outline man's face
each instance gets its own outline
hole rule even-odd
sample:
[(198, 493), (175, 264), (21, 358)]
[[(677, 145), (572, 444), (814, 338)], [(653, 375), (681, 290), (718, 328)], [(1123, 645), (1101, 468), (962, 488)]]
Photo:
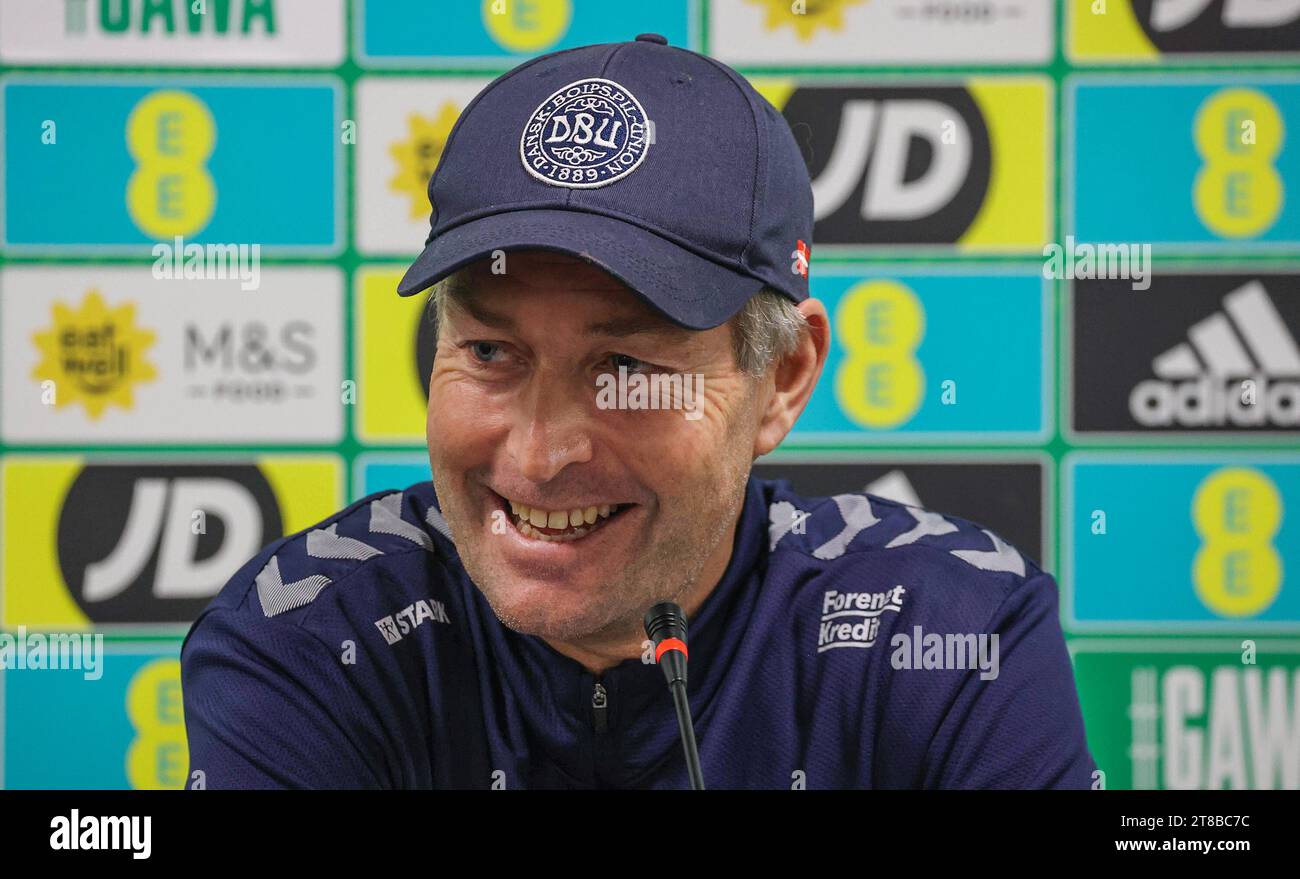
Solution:
[[(436, 491), (466, 569), (506, 626), (552, 640), (631, 635), (652, 603), (681, 596), (707, 570), (717, 577), (730, 552), (730, 537), (752, 460), (757, 423), (756, 386), (735, 364), (729, 327), (694, 332), (671, 325), (606, 272), (576, 259), (541, 252), (509, 253), (507, 273), (494, 276), (482, 262), (464, 273), (469, 292), (450, 301), (440, 334), (430, 384), (427, 437)], [(622, 365), (629, 375), (680, 374), (693, 384), (702, 375), (702, 399), (694, 400), (698, 415), (679, 409), (602, 408), (598, 403), (602, 374), (617, 376)]]

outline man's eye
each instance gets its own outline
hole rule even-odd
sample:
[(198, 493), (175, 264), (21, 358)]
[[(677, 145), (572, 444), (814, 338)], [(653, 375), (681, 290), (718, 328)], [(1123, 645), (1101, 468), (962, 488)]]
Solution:
[(476, 360), (483, 363), (493, 363), (497, 355), (501, 353), (501, 346), (495, 343), (484, 341), (476, 341), (468, 343), (468, 347), (471, 353)]
[(633, 372), (644, 371), (652, 367), (652, 364), (624, 354), (611, 354), (610, 361), (615, 370), (624, 368), (629, 372)]

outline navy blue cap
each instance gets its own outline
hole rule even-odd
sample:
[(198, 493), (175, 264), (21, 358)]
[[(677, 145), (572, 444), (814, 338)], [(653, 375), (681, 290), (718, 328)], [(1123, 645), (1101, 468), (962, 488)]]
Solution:
[(779, 112), (731, 68), (702, 55), (668, 45), (659, 35), (643, 34), (633, 41), (569, 49), (532, 59), (491, 82), (464, 110), (451, 133), (429, 187), (432, 226), (424, 250), (407, 271), (397, 290), (402, 296), (418, 293), (460, 268), (499, 250), (541, 249), (566, 253), (589, 261), (611, 273), (674, 322), (697, 330), (721, 325), (766, 285), (798, 302), (807, 298), (813, 207), (810, 177), (791, 130)]

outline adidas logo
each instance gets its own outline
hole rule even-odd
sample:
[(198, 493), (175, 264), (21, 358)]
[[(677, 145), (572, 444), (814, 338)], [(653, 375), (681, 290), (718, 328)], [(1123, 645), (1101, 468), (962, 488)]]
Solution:
[(1150, 427), (1295, 427), (1300, 424), (1300, 348), (1260, 281), (1253, 281), (1225, 295), (1223, 309), (1196, 323), (1188, 332), (1188, 339), (1154, 358), (1153, 370), (1157, 378), (1141, 381), (1129, 395), (1130, 414), (1141, 424)]

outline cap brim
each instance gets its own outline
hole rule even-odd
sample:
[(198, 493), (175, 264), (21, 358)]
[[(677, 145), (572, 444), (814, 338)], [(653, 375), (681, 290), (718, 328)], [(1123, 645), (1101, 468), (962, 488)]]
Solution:
[(456, 226), (433, 239), (405, 274), (397, 289), (400, 296), (417, 294), (462, 267), (499, 251), (538, 249), (565, 253), (595, 264), (617, 278), (673, 322), (690, 329), (706, 329), (722, 325), (764, 286), (763, 281), (705, 258), (639, 226), (610, 217), (574, 210), (537, 209), (497, 213)]

